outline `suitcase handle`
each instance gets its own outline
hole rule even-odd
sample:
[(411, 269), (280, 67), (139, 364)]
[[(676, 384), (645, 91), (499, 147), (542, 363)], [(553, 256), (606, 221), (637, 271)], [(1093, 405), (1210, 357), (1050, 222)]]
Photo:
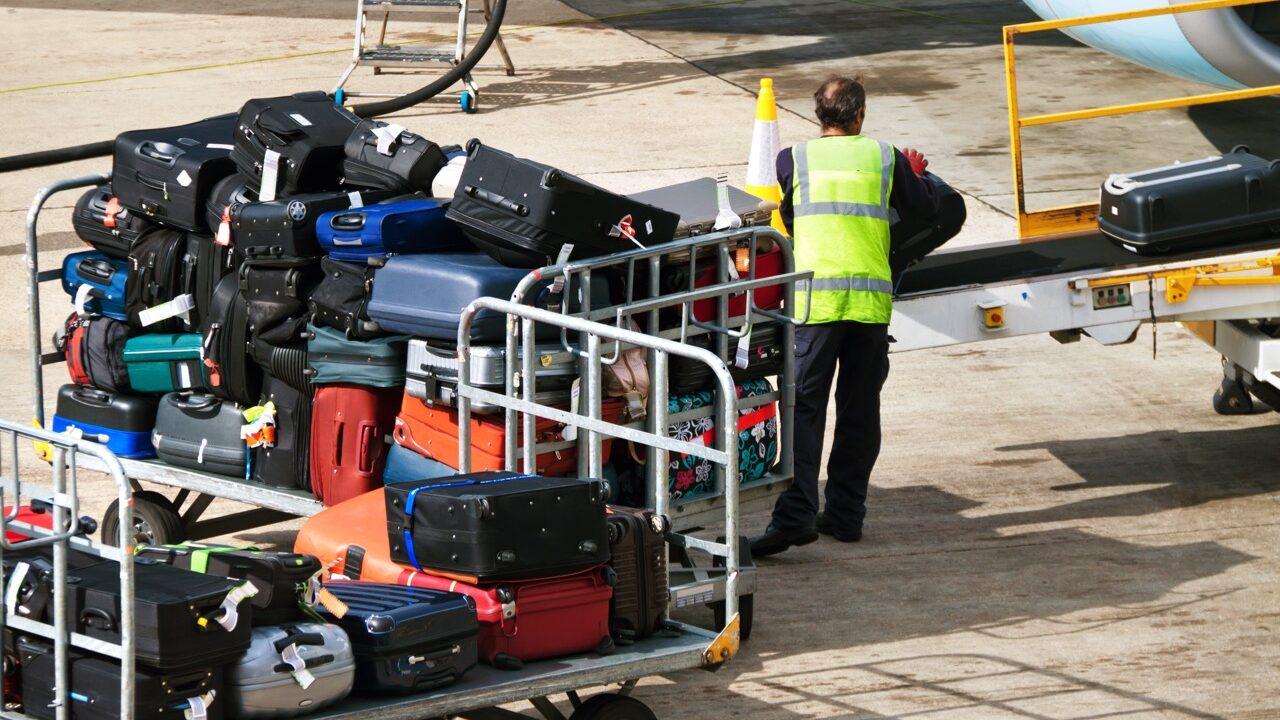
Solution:
[(198, 695), (209, 675), (206, 671), (197, 671), (167, 678), (167, 688), (170, 695), (177, 695), (181, 697), (187, 697)]
[(170, 402), (179, 408), (188, 409), (205, 409), (210, 407), (219, 402), (219, 400), (211, 395), (197, 394), (179, 394), (175, 397), (170, 398)]
[(360, 423), (359, 430), (359, 444), (360, 452), (357, 464), (357, 471), (363, 474), (372, 474), (375, 455), (375, 444), (378, 440), (377, 425), (372, 422), (365, 421)]
[(331, 219), (330, 224), (331, 228), (335, 230), (346, 231), (358, 231), (364, 228), (365, 222), (365, 216), (363, 212), (355, 212), (353, 213), (345, 213), (336, 215)]
[(507, 211), (521, 217), (526, 217), (530, 213), (526, 206), (509, 199), (501, 195), (469, 184), (463, 191), (470, 197), (482, 202)]
[(115, 631), (116, 627), (115, 620), (105, 611), (99, 608), (88, 608), (81, 613), (80, 618), (80, 624), (87, 628), (110, 632)]
[(334, 445), (332, 465), (336, 468), (342, 466), (342, 449), (344, 444), (342, 441), (343, 434), (345, 427), (345, 422), (342, 418), (342, 414), (340, 412), (333, 422), (333, 431)]
[(140, 155), (149, 159), (172, 165), (177, 156), (181, 152), (163, 143), (159, 145), (150, 141), (145, 141), (139, 145), (136, 152)]
[(277, 653), (281, 652), (287, 647), (292, 644), (300, 645), (323, 646), (325, 642), (325, 638), (322, 634), (317, 632), (303, 633), (297, 633), (289, 632), (285, 637), (275, 641), (273, 647)]
[(264, 131), (276, 138), (280, 144), (288, 144), (289, 139), (304, 135), (298, 123), (283, 113), (274, 109), (267, 109), (258, 115), (255, 123), (259, 129)]
[(77, 272), (81, 275), (93, 279), (99, 280), (105, 283), (109, 283), (115, 274), (116, 269), (113, 263), (106, 260), (95, 258), (84, 258), (77, 266)]
[(87, 403), (105, 407), (110, 405), (111, 397), (110, 393), (105, 392), (89, 386), (78, 386), (74, 391), (74, 397), (78, 400)]

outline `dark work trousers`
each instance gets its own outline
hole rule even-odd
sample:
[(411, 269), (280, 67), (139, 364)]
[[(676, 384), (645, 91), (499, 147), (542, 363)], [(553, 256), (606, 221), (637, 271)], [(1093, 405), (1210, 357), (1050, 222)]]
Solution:
[(795, 366), (796, 404), (794, 416), (794, 484), (778, 499), (773, 512), (773, 525), (786, 529), (812, 525), (819, 510), (818, 474), (824, 443), (828, 402), (834, 378), (836, 384), (835, 401), (836, 422), (831, 455), (828, 462), (825, 511), (836, 528), (860, 528), (865, 514), (869, 479), (881, 448), (880, 393), (888, 374), (888, 326), (847, 321), (797, 327), (795, 334)]

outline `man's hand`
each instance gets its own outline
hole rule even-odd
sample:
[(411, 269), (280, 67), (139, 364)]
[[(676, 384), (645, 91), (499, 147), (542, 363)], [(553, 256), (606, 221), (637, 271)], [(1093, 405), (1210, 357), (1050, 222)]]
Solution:
[(919, 176), (923, 177), (928, 167), (928, 160), (917, 150), (908, 148), (903, 150), (903, 155), (908, 161), (913, 171)]

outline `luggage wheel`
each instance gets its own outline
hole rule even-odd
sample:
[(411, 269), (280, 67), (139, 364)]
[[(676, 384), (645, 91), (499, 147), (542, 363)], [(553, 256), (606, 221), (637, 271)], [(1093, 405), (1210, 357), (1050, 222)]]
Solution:
[[(173, 504), (159, 492), (143, 490), (133, 493), (133, 544), (172, 544), (179, 543), (187, 539), (187, 533), (182, 519)], [(103, 516), (101, 526), (101, 537), (104, 542), (114, 542), (119, 530), (119, 510), (118, 501), (113, 501), (106, 510)]]
[(629, 695), (613, 693), (602, 693), (590, 697), (574, 710), (569, 720), (656, 720), (655, 714), (644, 703)]
[(463, 90), (459, 96), (459, 102), (461, 110), (465, 114), (475, 114), (478, 110), (478, 97), (469, 90)]

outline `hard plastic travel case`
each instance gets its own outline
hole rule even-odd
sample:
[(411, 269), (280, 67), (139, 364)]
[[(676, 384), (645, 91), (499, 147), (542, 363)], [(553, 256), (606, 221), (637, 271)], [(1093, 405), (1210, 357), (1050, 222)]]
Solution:
[[(167, 671), (174, 671), (221, 665), (235, 660), (249, 645), (252, 608), (240, 581), (200, 574), (176, 568), (155, 560), (134, 558), (135, 594), (134, 634), (136, 641), (136, 659), (139, 664)], [(104, 561), (77, 569), (69, 581), (68, 616), (70, 630), (107, 642), (120, 643), (120, 566), (114, 561)]]
[(240, 406), (208, 394), (184, 391), (169, 393), (161, 398), (152, 440), (160, 459), (172, 465), (238, 478), (245, 478), (247, 458), (245, 441), (241, 437), (242, 416)]
[(736, 187), (725, 184), (723, 202), (720, 195), (720, 186), (714, 178), (705, 177), (631, 194), (630, 198), (674, 213), (680, 218), (674, 234), (676, 239), (707, 234), (716, 230), (717, 222), (721, 220), (722, 208), (730, 216), (736, 216), (741, 227), (764, 226), (770, 224), (773, 211), (777, 208), (776, 204), (756, 197)]
[(650, 636), (660, 629), (669, 600), (665, 533), (669, 526), (665, 518), (648, 510), (611, 506), (608, 521), (611, 567), (616, 578), (610, 610), (613, 637), (622, 645)]
[[(409, 395), (431, 404), (455, 406), (458, 366), (456, 347), (451, 343), (431, 344), (423, 339), (411, 339), (408, 345), (405, 390)], [(558, 343), (547, 343), (536, 347), (536, 403), (568, 405), (571, 398), (571, 384), (578, 375), (578, 356), (567, 351)], [(506, 347), (502, 346), (472, 346), (469, 369), (471, 385), (501, 393), (505, 391)], [(486, 402), (472, 400), (471, 408), (472, 413), (489, 414), (499, 412), (500, 407)]]
[(403, 193), (431, 191), (432, 180), (447, 161), (445, 153), (437, 144), (399, 126), (375, 120), (362, 120), (345, 142), (343, 170), (346, 182), (353, 185), (391, 190)]
[(202, 389), (209, 385), (203, 360), (203, 337), (197, 333), (180, 334), (145, 334), (131, 338), (124, 344), (123, 359), (128, 371), (129, 382), (135, 392), (144, 393), (166, 393), (179, 390)]
[(326, 505), (334, 505), (381, 486), (389, 439), (402, 396), (399, 388), (380, 388), (348, 384), (332, 384), (318, 387), (315, 393), (310, 442), (310, 490)]
[(360, 208), (326, 213), (318, 218), (316, 230), (320, 245), (333, 260), (365, 264), (380, 261), (393, 254), (433, 253), (464, 250), (470, 247), (457, 226), (445, 217), (447, 203), (411, 195), (409, 199), (398, 199)]
[(335, 580), (323, 587), (345, 607), (345, 613), (337, 618), (321, 605), (321, 613), (348, 633), (356, 659), (356, 690), (363, 693), (411, 693), (437, 689), (453, 683), (477, 663), (477, 624), (475, 603), (461, 594), (386, 584)]
[[(211, 664), (183, 671), (158, 671), (142, 665), (135, 665), (133, 719), (138, 720), (188, 720), (194, 701), (203, 706), (205, 720), (222, 720), (226, 703), (223, 698), (224, 667)], [(115, 660), (86, 653), (73, 647), (68, 651), (70, 696), (68, 715), (72, 720), (117, 720), (121, 717), (120, 664)], [(16, 642), (25, 714), (41, 720), (53, 720), (55, 716), (55, 664), (53, 646), (41, 637), (19, 635)]]
[(320, 257), (325, 251), (318, 241), (317, 230), (319, 219), (328, 213), (345, 211), (388, 198), (392, 193), (373, 190), (355, 191), (335, 190), (331, 191), (290, 195), (275, 200), (233, 204), (229, 212), (231, 237), (233, 244), (249, 258), (266, 257)]
[(110, 185), (106, 184), (86, 191), (77, 202), (72, 217), (72, 223), (77, 235), (96, 250), (115, 259), (127, 259), (129, 250), (143, 232), (152, 226), (140, 213), (132, 212), (123, 206), (115, 196)]
[(502, 263), (513, 267), (536, 268), (554, 264), (563, 247), (572, 243), (571, 259), (582, 259), (672, 241), (679, 218), (673, 213), (611, 192), (549, 166), (526, 160), (484, 145), (474, 139), (467, 143), (468, 159), (448, 214), (477, 246)]
[(89, 385), (112, 392), (130, 392), (130, 380), (123, 356), (130, 331), (126, 323), (106, 317), (82, 316), (72, 312), (60, 332), (55, 334), (55, 346), (63, 353), (72, 382), (79, 385)]
[(235, 172), (235, 166), (230, 159), (231, 145), (236, 125), (236, 116), (228, 114), (181, 126), (131, 131), (119, 134), (115, 141), (112, 177), (112, 187), (123, 205), (165, 225), (193, 232), (208, 232), (205, 209), (209, 197), (216, 183)]
[(310, 490), (309, 454), (312, 411), (312, 401), (309, 396), (270, 374), (264, 374), (262, 404), (269, 401), (275, 405), (275, 443), (253, 447), (251, 455), (251, 476), (253, 480), (275, 487)]
[[(429, 339), (456, 342), (460, 311), (477, 298), (486, 296), (508, 299), (528, 271), (504, 266), (486, 255), (478, 253), (440, 253), (442, 254), (392, 256), (377, 273), (368, 310), (370, 316), (384, 331), (401, 333)], [(483, 311), (472, 317), (471, 338), (474, 344), (498, 344), (505, 341), (505, 317), (498, 313)], [(597, 308), (609, 306), (608, 284), (603, 282), (592, 282), (591, 306)], [(543, 324), (538, 327), (539, 338), (548, 341), (560, 337), (557, 328)], [(541, 291), (551, 283), (548, 279), (531, 289), (530, 300), (537, 299)], [(431, 293), (424, 293), (422, 288), (431, 288)]]
[(443, 463), (421, 455), (414, 451), (393, 443), (388, 448), (382, 479), (383, 484), (410, 482), (450, 477), (457, 475), (457, 470)]
[(1126, 249), (1143, 254), (1159, 254), (1187, 248), (1228, 245), (1252, 238), (1273, 235), (1280, 227), (1280, 161), (1268, 161), (1251, 153), (1241, 145), (1223, 156), (1182, 163), (1125, 175), (1111, 175), (1103, 185), (1098, 224), (1101, 231), (1120, 242)]
[(188, 254), (189, 244), (186, 232), (158, 226), (145, 233), (130, 250), (129, 271), (126, 295), (128, 319), (131, 326), (151, 332), (180, 332), (192, 328), (190, 315), (186, 321), (179, 314), (169, 314), (165, 317), (153, 317), (149, 311), (188, 293), (194, 302), (194, 289), (190, 284), (194, 261)]
[(404, 336), (384, 336), (366, 340), (348, 340), (341, 331), (319, 326), (308, 325), (307, 351), (311, 383), (316, 386), (338, 383), (348, 383), (374, 387), (399, 389), (405, 385), (405, 361), (408, 338)]
[[(341, 180), (344, 145), (358, 123), (358, 118), (322, 92), (305, 92), (289, 96), (248, 100), (239, 113), (231, 157), (242, 176), (251, 179), (250, 185), (265, 201), (301, 193), (336, 190)], [(264, 174), (275, 174), (274, 182), (262, 183)], [(276, 170), (265, 169), (275, 164)]]
[(319, 561), (313, 556), (302, 553), (263, 551), (247, 546), (239, 547), (200, 543), (185, 543), (180, 545), (142, 546), (137, 553), (140, 557), (148, 557), (194, 572), (250, 582), (257, 591), (250, 601), (254, 608), (253, 621), (255, 625), (274, 625), (301, 620), (303, 616), (300, 606), (307, 583), (321, 568)]
[(468, 474), (449, 479), (397, 484), (385, 488), (387, 528), (392, 561), (470, 581), (490, 582), (553, 576), (575, 572), (606, 562), (609, 557), (608, 530), (604, 511), (610, 489), (605, 481), (537, 476), (501, 471)]
[(375, 274), (375, 268), (366, 264), (355, 264), (340, 262), (326, 257), (321, 259), (321, 267), (324, 277), (308, 299), (313, 323), (318, 326), (339, 330), (348, 338), (355, 340), (364, 340), (376, 337), (380, 334), (379, 326), (369, 318), (368, 310)]
[(126, 299), (130, 274), (128, 261), (111, 258), (98, 251), (83, 251), (66, 255), (62, 265), (62, 282), (64, 291), (82, 306), (76, 310), (82, 314), (96, 314), (123, 321), (128, 319)]
[(53, 432), (64, 432), (74, 428), (80, 430), (88, 439), (105, 444), (116, 455), (126, 458), (148, 458), (157, 455), (150, 436), (157, 420), (157, 397), (150, 396), (110, 392), (91, 387), (67, 384), (59, 390), (52, 428)]
[(234, 717), (250, 719), (292, 717), (307, 714), (333, 704), (350, 694), (355, 679), (355, 661), (351, 644), (345, 632), (336, 625), (310, 622), (306, 623), (254, 627), (249, 648), (239, 661), (227, 668), (225, 705)]
[(256, 403), (259, 398), (262, 380), (262, 370), (249, 357), (249, 330), (248, 307), (240, 288), (238, 276), (230, 275), (222, 278), (215, 288), (209, 311), (203, 327), (204, 363), (208, 371), (210, 392), (220, 398), (248, 406)]

